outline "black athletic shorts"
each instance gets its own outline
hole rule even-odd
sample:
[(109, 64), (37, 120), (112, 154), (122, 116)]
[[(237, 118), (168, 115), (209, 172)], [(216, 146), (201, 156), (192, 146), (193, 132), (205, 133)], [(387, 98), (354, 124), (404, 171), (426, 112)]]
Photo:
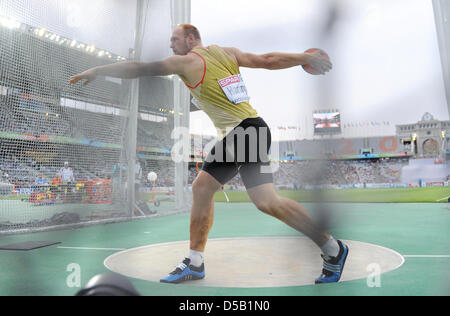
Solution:
[(218, 182), (224, 185), (232, 179), (239, 173), (247, 189), (250, 189), (264, 184), (273, 183), (273, 175), (270, 167), (269, 152), (271, 145), (271, 133), (269, 127), (262, 118), (253, 118), (245, 120), (221, 141), (219, 141), (211, 151), (203, 165), (202, 170), (214, 177)]

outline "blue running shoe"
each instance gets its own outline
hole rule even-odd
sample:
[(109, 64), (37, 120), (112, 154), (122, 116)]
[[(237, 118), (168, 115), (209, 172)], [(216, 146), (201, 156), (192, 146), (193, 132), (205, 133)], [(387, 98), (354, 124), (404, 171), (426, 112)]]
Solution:
[(176, 269), (167, 276), (159, 281), (162, 283), (178, 284), (185, 281), (195, 280), (199, 280), (205, 278), (205, 268), (203, 263), (199, 268), (190, 265), (191, 261), (188, 257)]
[(341, 278), (345, 263), (348, 256), (349, 250), (348, 246), (347, 246), (338, 240), (338, 243), (340, 247), (339, 253), (337, 257), (327, 257), (323, 255), (322, 256), (324, 262), (322, 274), (317, 280), (316, 278), (315, 284), (333, 283), (338, 282)]

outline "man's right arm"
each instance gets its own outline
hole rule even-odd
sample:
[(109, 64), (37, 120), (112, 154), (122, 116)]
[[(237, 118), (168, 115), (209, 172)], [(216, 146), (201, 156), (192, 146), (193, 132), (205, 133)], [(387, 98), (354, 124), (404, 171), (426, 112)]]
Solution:
[(132, 79), (145, 76), (165, 76), (175, 74), (179, 74), (183, 75), (186, 67), (190, 60), (188, 56), (173, 56), (162, 61), (146, 63), (138, 62), (124, 62), (95, 67), (72, 77), (71, 76), (70, 83), (75, 84), (84, 79), (83, 86), (94, 80), (99, 76), (106, 76), (124, 79)]
[(304, 65), (309, 65), (318, 70), (319, 70), (322, 75), (331, 70), (332, 66), (331, 62), (324, 58), (320, 54), (298, 53), (277, 53), (257, 54), (247, 53), (235, 48), (224, 48), (225, 51), (235, 56), (239, 67), (260, 68), (271, 70), (276, 70), (289, 68)]

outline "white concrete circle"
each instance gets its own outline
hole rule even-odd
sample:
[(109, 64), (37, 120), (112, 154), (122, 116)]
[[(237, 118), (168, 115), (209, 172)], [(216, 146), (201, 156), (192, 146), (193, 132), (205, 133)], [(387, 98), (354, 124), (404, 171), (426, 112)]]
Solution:
[[(259, 237), (250, 238), (209, 239), (207, 247), (205, 262), (206, 276), (204, 280), (186, 282), (182, 284), (210, 287), (257, 288), (272, 287), (282, 287), (312, 285), (317, 277), (321, 274), (322, 262), (320, 249), (309, 239), (297, 237)], [(107, 258), (104, 263), (108, 270), (133, 278), (156, 282), (174, 270), (189, 253), (189, 241), (183, 241), (160, 244), (155, 244), (119, 252)], [(349, 254), (341, 281), (371, 278), (377, 273), (385, 273), (399, 268), (404, 262), (403, 256), (393, 250), (371, 244), (355, 241), (344, 241), (349, 247)]]

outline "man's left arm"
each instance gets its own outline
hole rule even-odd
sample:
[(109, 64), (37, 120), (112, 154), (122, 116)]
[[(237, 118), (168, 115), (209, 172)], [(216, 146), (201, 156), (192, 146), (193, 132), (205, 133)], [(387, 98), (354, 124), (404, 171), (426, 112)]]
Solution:
[(147, 63), (141, 62), (121, 62), (92, 68), (84, 72), (70, 78), (70, 84), (74, 84), (84, 80), (83, 85), (86, 85), (94, 80), (99, 76), (106, 76), (124, 79), (133, 79), (145, 76), (165, 76), (175, 74), (184, 74), (186, 66), (190, 61), (189, 57), (185, 56), (173, 56), (161, 61)]

